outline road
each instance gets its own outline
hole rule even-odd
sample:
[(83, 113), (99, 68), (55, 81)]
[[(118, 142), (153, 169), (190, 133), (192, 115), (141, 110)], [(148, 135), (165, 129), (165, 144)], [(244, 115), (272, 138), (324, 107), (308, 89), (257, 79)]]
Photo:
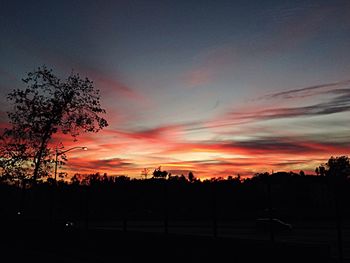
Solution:
[[(303, 222), (287, 222), (292, 224), (293, 230), (289, 233), (274, 233), (274, 241), (302, 243), (307, 243), (326, 244), (330, 246), (332, 258), (339, 258), (338, 236), (335, 222), (327, 221), (316, 222), (312, 221)], [(166, 232), (173, 234), (185, 234), (205, 236), (213, 236), (215, 232), (213, 222), (207, 221), (169, 221), (167, 230), (163, 221), (128, 221), (126, 227), (126, 231)], [(229, 237), (245, 239), (264, 240), (269, 240), (271, 237), (270, 232), (258, 233), (255, 229), (255, 221), (238, 221), (217, 222), (216, 236), (221, 237)], [(343, 256), (345, 260), (350, 262), (350, 220), (342, 223), (342, 240)], [(89, 223), (91, 228), (96, 229), (123, 230), (123, 222), (109, 222)]]
[[(333, 222), (293, 222), (293, 231), (287, 234), (276, 233), (274, 243), (269, 241), (269, 233), (258, 233), (254, 227), (256, 222), (247, 220), (226, 222), (217, 222), (217, 238), (213, 238), (214, 233), (213, 222), (207, 221), (169, 221), (167, 231), (168, 235), (164, 235), (165, 229), (163, 221), (129, 221), (124, 224), (120, 221), (108, 222), (91, 222), (87, 225), (83, 222), (77, 223), (72, 227), (54, 227), (43, 222), (30, 222), (10, 228), (6, 227), (2, 229), (3, 240), (7, 240), (7, 248), (2, 258), (9, 257), (13, 263), (31, 259), (36, 262), (67, 262), (71, 263), (88, 262), (138, 262), (143, 258), (154, 259), (155, 257), (162, 261), (178, 262), (184, 259), (203, 260), (209, 258), (225, 263), (225, 257), (229, 257), (235, 262), (255, 262), (259, 258), (268, 259), (272, 262), (292, 262), (303, 260), (322, 262), (329, 262), (328, 255), (329, 248), (333, 259), (338, 259), (337, 233)], [(350, 229), (347, 221), (343, 229), (343, 243), (345, 262), (350, 262)], [(250, 257), (250, 261), (245, 260)], [(270, 259), (275, 256), (274, 260)]]

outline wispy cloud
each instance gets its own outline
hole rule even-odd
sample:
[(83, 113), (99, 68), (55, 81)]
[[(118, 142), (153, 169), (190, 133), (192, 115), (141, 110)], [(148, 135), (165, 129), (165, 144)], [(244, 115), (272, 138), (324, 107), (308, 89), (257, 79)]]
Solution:
[(252, 112), (236, 112), (234, 111), (229, 114), (232, 116), (233, 123), (242, 123), (252, 121), (267, 120), (285, 118), (307, 117), (309, 116), (326, 115), (336, 113), (346, 112), (350, 110), (350, 103), (349, 99), (350, 95), (350, 90), (346, 92), (345, 96), (338, 97), (328, 102), (316, 104), (308, 106), (300, 107), (275, 108)]
[(149, 129), (140, 130), (136, 131), (124, 131), (118, 130), (112, 131), (116, 136), (120, 136), (134, 139), (141, 140), (155, 141), (160, 140), (164, 141), (164, 140), (168, 141), (172, 140), (180, 134), (183, 129), (182, 125), (170, 124), (169, 125), (165, 125)]
[(74, 157), (70, 158), (67, 166), (60, 168), (67, 171), (71, 171), (74, 173), (83, 173), (83, 174), (99, 172), (102, 173), (106, 173), (110, 175), (125, 174), (125, 171), (129, 170), (133, 170), (137, 167), (134, 163), (129, 160), (120, 158), (99, 159), (91, 158), (83, 158)]
[(165, 152), (170, 153), (213, 152), (218, 154), (249, 155), (253, 156), (255, 155), (278, 154), (311, 154), (317, 152), (327, 153), (327, 151), (336, 151), (343, 152), (347, 150), (350, 143), (342, 142), (344, 143), (334, 143), (313, 141), (309, 140), (289, 137), (262, 137), (258, 138), (242, 141), (234, 141), (230, 140), (222, 141), (208, 141), (196, 142), (180, 143), (172, 145), (172, 147)]
[(348, 89), (342, 89), (345, 87), (349, 87), (350, 83), (350, 80), (344, 80), (346, 81), (341, 81), (337, 82), (322, 84), (295, 89), (290, 90), (276, 93), (268, 94), (257, 99), (286, 99), (301, 98), (323, 94), (332, 93), (336, 94), (348, 91)]
[[(276, 107), (270, 107), (271, 103), (266, 104), (265, 109), (263, 105), (259, 108), (251, 110), (232, 110), (222, 117), (207, 123), (207, 128), (213, 128), (250, 123), (267, 120), (280, 119), (292, 119), (302, 117), (308, 117), (328, 115), (338, 113), (346, 112), (350, 111), (350, 88), (346, 88), (350, 85), (350, 81), (341, 81), (343, 82), (338, 82), (313, 86), (276, 93), (270, 94), (259, 98), (262, 99), (278, 99), (283, 100), (298, 99), (306, 97), (310, 97), (318, 95), (322, 95), (322, 97), (318, 103), (312, 103), (308, 102), (305, 106), (294, 106), (279, 107), (276, 102)], [(298, 100), (296, 104), (300, 103)]]

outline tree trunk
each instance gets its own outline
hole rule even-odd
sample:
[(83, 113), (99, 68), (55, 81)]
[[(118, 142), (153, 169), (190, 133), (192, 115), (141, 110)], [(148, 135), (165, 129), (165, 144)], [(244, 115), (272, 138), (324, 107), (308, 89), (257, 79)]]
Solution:
[(35, 163), (35, 166), (33, 174), (33, 179), (34, 183), (36, 183), (38, 175), (39, 170), (42, 157), (42, 154), (46, 143), (46, 139), (44, 138), (43, 138), (36, 160), (34, 163)]
[(51, 126), (51, 122), (47, 124), (47, 128), (45, 133), (42, 139), (40, 148), (38, 153), (36, 157), (36, 161), (34, 161), (35, 166), (33, 174), (33, 179), (34, 183), (36, 183), (40, 166), (42, 158), (42, 156), (44, 149), (47, 144), (49, 137), (50, 130)]

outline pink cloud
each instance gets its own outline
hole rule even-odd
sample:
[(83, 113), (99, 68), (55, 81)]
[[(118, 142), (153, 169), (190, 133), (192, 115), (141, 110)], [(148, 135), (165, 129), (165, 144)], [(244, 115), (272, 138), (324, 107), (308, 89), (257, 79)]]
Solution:
[(109, 96), (120, 96), (132, 100), (134, 100), (140, 103), (145, 103), (149, 100), (145, 95), (138, 91), (128, 86), (121, 81), (117, 78), (109, 74), (98, 69), (79, 65), (79, 69), (77, 71), (81, 71), (86, 72), (89, 77), (103, 89), (104, 95), (108, 97)]
[(136, 131), (128, 131), (130, 132), (124, 131), (120, 131), (116, 130), (112, 132), (119, 136), (121, 136), (133, 139), (152, 141), (156, 141), (169, 142), (173, 140), (184, 130), (183, 126), (179, 125), (165, 125), (163, 126), (157, 127), (155, 128)]

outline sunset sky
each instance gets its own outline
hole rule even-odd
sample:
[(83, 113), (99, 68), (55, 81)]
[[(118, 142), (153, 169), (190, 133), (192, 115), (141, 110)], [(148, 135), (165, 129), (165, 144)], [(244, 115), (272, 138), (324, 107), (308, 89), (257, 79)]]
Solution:
[(316, 166), (327, 161), (330, 156), (349, 155), (350, 148), (350, 1), (193, 1), (189, 0), (159, 1), (4, 1), (0, 1), (0, 127), (5, 127), (7, 122), (6, 111), (10, 108), (5, 96), (15, 87), (25, 87), (21, 80), (28, 72), (44, 64), (51, 68), (63, 79), (74, 71), (93, 80), (96, 88), (100, 89), (102, 106), (107, 110), (108, 127), (96, 134), (83, 134), (76, 143), (68, 136), (62, 137), (65, 147), (86, 146), (88, 151), (72, 151), (68, 153), (68, 165), (59, 169), (75, 173), (106, 172), (110, 175), (124, 175), (140, 178), (142, 168), (148, 168), (151, 172), (158, 166), (175, 174), (187, 174), (191, 171), (200, 178), (236, 175), (252, 175), (257, 172), (274, 171), (303, 171), (313, 173)]

